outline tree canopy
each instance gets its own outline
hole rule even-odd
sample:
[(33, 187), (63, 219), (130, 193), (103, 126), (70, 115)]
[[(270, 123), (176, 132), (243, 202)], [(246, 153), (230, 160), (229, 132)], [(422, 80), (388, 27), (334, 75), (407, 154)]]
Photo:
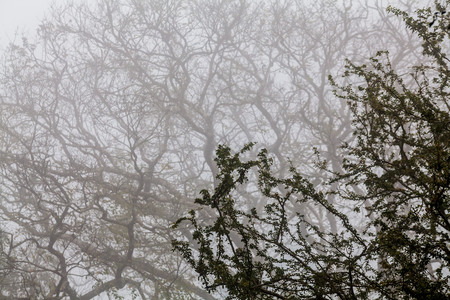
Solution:
[[(429, 20), (437, 15), (431, 8), (417, 11), (417, 17), (390, 7), (391, 12), (403, 18), (407, 27), (421, 37), (427, 62), (411, 66), (406, 74), (399, 74), (392, 65), (388, 51), (380, 51), (365, 65), (348, 61), (343, 76), (349, 83), (341, 86), (330, 76), (337, 97), (346, 101), (351, 112), (354, 138), (342, 144), (343, 161), (341, 173), (336, 171), (328, 182), (321, 185), (314, 184), (297, 169), (291, 166), (289, 173), (282, 177), (276, 175), (277, 159), (263, 148), (256, 157), (247, 153), (255, 144), (250, 144), (234, 155), (229, 146), (220, 146), (216, 153), (218, 183), (212, 191), (204, 190), (196, 201), (201, 207), (178, 221), (174, 227), (192, 226), (192, 241), (177, 240), (172, 243), (193, 266), (208, 291), (222, 292), (229, 299), (446, 299), (450, 296), (450, 191), (450, 127), (449, 100), (450, 86), (449, 59), (445, 49), (450, 37), (450, 19), (444, 14), (449, 4), (448, 0), (445, 5), (435, 4), (440, 15), (431, 26)], [(338, 231), (334, 231), (315, 223), (310, 211), (298, 207), (321, 207), (336, 218)], [(265, 203), (263, 211), (245, 207), (245, 195), (241, 190), (256, 190)], [(214, 211), (214, 217), (206, 220), (198, 217), (202, 210)], [(319, 156), (316, 168), (325, 169), (330, 166)], [(327, 194), (337, 195), (339, 201), (329, 202)]]
[[(335, 174), (348, 175), (343, 166), (357, 161), (358, 155), (338, 146), (344, 141), (353, 147), (357, 143), (348, 97), (359, 96), (357, 73), (341, 78), (347, 57), (357, 68), (379, 49), (389, 50), (390, 65), (395, 74), (404, 74), (417, 60), (429, 64), (416, 74), (426, 93), (437, 87), (431, 76), (441, 76), (429, 53), (445, 53), (445, 13), (425, 10), (421, 21), (409, 20), (416, 31), (407, 30), (401, 19), (385, 9), (390, 3), (411, 14), (426, 3), (419, 0), (373, 0), (369, 1), (323, 0), (309, 1), (293, 0), (90, 0), (86, 1), (56, 1), (33, 35), (16, 37), (0, 54), (0, 299), (223, 299), (221, 295), (207, 292), (190, 264), (172, 249), (172, 239), (188, 242), (194, 259), (199, 254), (191, 229), (183, 222), (176, 231), (170, 227), (189, 211), (199, 207), (194, 201), (201, 189), (221, 186), (221, 180), (246, 157), (253, 162), (252, 171), (240, 168), (249, 181), (230, 190), (230, 197), (242, 212), (262, 219), (255, 229), (269, 237), (263, 225), (291, 222), (303, 217), (295, 243), (319, 247), (317, 234), (322, 233), (348, 246), (355, 245), (338, 236), (351, 234), (350, 228), (377, 234), (359, 222), (366, 211), (364, 204), (356, 213), (353, 198), (342, 189), (347, 182), (357, 197), (364, 195), (364, 178), (349, 177), (325, 185)], [(273, 205), (274, 214), (271, 220), (266, 214), (266, 206), (272, 204), (269, 196), (261, 196), (256, 170), (265, 167), (267, 187), (296, 173), (300, 176), (290, 179), (295, 186), (277, 191), (283, 200), (291, 188), (292, 198), (286, 198), (287, 220), (277, 220), (281, 212)], [(231, 163), (214, 161), (215, 151), (221, 143), (238, 150), (251, 141), (268, 150), (257, 159), (258, 147), (249, 147)], [(211, 225), (217, 216), (214, 209), (197, 210), (197, 225)], [(314, 281), (326, 280), (313, 265), (303, 265), (306, 274), (316, 274)], [(333, 289), (348, 292), (338, 284), (347, 274), (335, 272)], [(242, 254), (243, 241), (231, 230), (235, 250)], [(343, 91), (335, 94), (327, 76), (331, 74)], [(427, 52), (422, 54), (420, 36), (429, 37)], [(404, 85), (414, 93), (415, 77), (408, 77)], [(219, 155), (232, 158), (231, 150), (223, 146)], [(324, 162), (322, 169), (313, 165), (318, 153)], [(373, 75), (382, 76), (384, 71), (368, 66)], [(430, 272), (438, 274), (439, 264), (432, 261)], [(318, 249), (311, 247), (310, 253), (297, 252), (304, 257), (317, 253)], [(348, 265), (335, 252), (336, 264)], [(425, 172), (426, 166), (419, 165), (414, 172)], [(272, 263), (281, 272), (284, 264)], [(425, 164), (430, 157), (415, 160)], [(443, 55), (440, 59), (442, 67), (447, 60)], [(268, 275), (261, 273), (260, 281)]]

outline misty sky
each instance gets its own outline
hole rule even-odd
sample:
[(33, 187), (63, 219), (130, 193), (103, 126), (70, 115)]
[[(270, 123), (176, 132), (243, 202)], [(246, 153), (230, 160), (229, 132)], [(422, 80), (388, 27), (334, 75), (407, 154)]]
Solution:
[(8, 42), (14, 39), (15, 33), (18, 29), (20, 34), (22, 32), (33, 35), (38, 24), (48, 10), (53, 0), (0, 0), (0, 48), (4, 47)]

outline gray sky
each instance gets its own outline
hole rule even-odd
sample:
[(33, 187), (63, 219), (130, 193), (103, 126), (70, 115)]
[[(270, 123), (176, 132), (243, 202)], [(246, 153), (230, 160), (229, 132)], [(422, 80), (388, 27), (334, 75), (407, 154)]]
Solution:
[(48, 10), (53, 0), (0, 0), (0, 49), (7, 45), (14, 37), (16, 31), (19, 30), (18, 32), (33, 35), (38, 24)]

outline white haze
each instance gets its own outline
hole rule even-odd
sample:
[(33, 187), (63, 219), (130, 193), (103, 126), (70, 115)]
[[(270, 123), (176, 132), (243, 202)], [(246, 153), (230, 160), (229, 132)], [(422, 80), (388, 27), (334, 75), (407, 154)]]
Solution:
[(5, 47), (9, 42), (14, 40), (16, 36), (20, 36), (21, 32), (27, 35), (33, 35), (37, 26), (51, 6), (52, 0), (0, 0), (0, 49)]

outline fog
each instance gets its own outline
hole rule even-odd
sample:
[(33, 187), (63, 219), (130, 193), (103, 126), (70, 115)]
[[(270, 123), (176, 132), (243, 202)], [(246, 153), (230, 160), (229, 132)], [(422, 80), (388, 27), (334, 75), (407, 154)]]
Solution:
[(48, 0), (37, 0), (33, 1), (29, 0), (22, 0), (12, 1), (2, 0), (0, 3), (0, 47), (3, 48), (16, 37), (16, 33), (19, 36), (24, 33), (29, 35), (34, 33), (35, 29), (50, 7), (52, 1)]
[[(216, 148), (224, 143), (236, 152), (250, 142), (258, 143), (246, 156), (252, 159), (262, 147), (268, 149), (278, 176), (285, 176), (292, 165), (318, 188), (335, 172), (342, 172), (342, 143), (354, 141), (351, 113), (345, 100), (335, 96), (328, 75), (333, 76), (339, 85), (349, 84), (348, 79), (342, 77), (347, 59), (357, 64), (366, 63), (378, 50), (389, 50), (393, 68), (402, 74), (413, 63), (423, 61), (420, 38), (405, 28), (401, 19), (386, 11), (389, 4), (410, 12), (427, 5), (428, 1), (362, 1), (164, 0), (95, 0), (88, 4), (59, 2), (51, 10), (49, 1), (0, 1), (1, 34), (0, 103), (0, 214), (2, 253), (0, 260), (0, 299), (121, 299), (224, 299), (224, 294), (207, 292), (188, 263), (172, 250), (171, 241), (175, 238), (192, 241), (190, 228), (170, 229), (176, 220), (199, 206), (193, 202), (201, 190), (217, 187), (218, 168), (214, 160)], [(289, 209), (303, 212), (310, 222), (325, 231), (339, 233), (340, 221), (324, 208), (296, 201)], [(244, 209), (262, 212), (267, 200), (255, 192), (257, 184), (251, 182), (236, 195), (236, 202)], [(363, 227), (351, 205), (331, 193), (326, 199), (348, 213), (355, 226)], [(201, 214), (206, 224), (215, 214), (205, 209)], [(317, 159), (324, 159), (330, 172), (317, 168)]]

